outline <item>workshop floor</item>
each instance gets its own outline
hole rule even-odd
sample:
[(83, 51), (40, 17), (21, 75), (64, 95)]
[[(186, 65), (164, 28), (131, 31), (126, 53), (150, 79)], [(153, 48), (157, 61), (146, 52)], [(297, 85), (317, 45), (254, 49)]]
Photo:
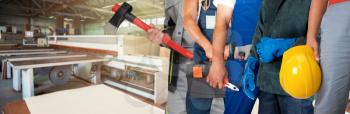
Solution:
[[(3, 108), (4, 105), (10, 102), (21, 99), (22, 98), (22, 94), (21, 92), (17, 92), (13, 91), (12, 86), (12, 80), (0, 80), (0, 113)], [(67, 84), (60, 86), (54, 86), (42, 91), (39, 93), (37, 93), (37, 95), (49, 93), (57, 91), (71, 89), (83, 87), (88, 86), (87, 82), (76, 79), (72, 79), (72, 80), (67, 83)]]

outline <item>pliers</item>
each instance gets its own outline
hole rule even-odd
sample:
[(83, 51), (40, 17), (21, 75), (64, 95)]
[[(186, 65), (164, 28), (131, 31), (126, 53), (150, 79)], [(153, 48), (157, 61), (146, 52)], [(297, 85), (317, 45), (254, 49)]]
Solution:
[(224, 79), (225, 87), (226, 87), (231, 90), (235, 91), (239, 91), (239, 88), (233, 84), (228, 81), (228, 77), (225, 77)]

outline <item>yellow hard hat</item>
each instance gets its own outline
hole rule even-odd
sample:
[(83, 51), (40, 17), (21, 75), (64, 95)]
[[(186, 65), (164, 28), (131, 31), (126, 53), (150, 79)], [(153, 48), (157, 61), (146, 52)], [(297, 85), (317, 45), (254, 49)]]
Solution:
[(319, 66), (315, 59), (313, 52), (313, 50), (310, 46), (304, 45), (300, 46), (296, 46), (291, 48), (284, 53), (281, 67), (280, 72), (280, 82), (281, 86), (284, 90), (286, 92), (293, 97), (299, 99), (305, 99), (310, 97), (314, 95), (319, 89), (321, 82), (321, 71)]

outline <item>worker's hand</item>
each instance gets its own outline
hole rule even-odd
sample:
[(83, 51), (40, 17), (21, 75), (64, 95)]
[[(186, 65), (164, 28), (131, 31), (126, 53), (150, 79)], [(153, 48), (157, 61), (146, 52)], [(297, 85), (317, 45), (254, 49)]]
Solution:
[(315, 37), (308, 37), (307, 39), (307, 43), (306, 44), (312, 47), (314, 52), (314, 55), (317, 62), (318, 60), (318, 63), (320, 59), (319, 52), (319, 45), (317, 41), (317, 38)]
[(256, 47), (256, 51), (259, 56), (259, 61), (265, 63), (269, 63), (276, 59), (277, 58), (281, 57), (285, 51), (294, 46), (295, 43), (297, 39), (295, 38), (278, 38), (266, 37), (262, 37), (259, 43), (257, 43)]
[(224, 81), (224, 77), (228, 75), (227, 74), (226, 68), (224, 64), (224, 61), (213, 61), (209, 71), (209, 73), (207, 77), (207, 82), (211, 87), (216, 88), (223, 89), (225, 85)]
[(212, 56), (213, 51), (212, 53), (213, 48), (211, 44), (208, 44), (203, 47), (203, 48), (206, 54), (207, 58), (211, 61), (213, 54)]
[(159, 29), (157, 29), (154, 25), (150, 25), (151, 27), (147, 32), (147, 38), (152, 42), (156, 44), (160, 44), (162, 43), (162, 39), (165, 34)]

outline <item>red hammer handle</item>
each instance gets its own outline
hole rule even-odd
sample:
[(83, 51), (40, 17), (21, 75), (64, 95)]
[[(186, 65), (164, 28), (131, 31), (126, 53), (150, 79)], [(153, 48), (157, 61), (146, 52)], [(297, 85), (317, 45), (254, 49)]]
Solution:
[[(172, 49), (178, 52), (184, 56), (190, 59), (194, 58), (193, 57), (193, 53), (188, 50), (182, 47), (175, 42), (170, 39), (167, 35), (164, 35), (162, 39), (162, 42), (168, 46)], [(139, 18), (135, 18), (133, 22), (132, 23), (146, 31), (148, 31), (151, 27), (145, 23), (140, 19)]]
[[(176, 51), (186, 57), (190, 59), (194, 58), (193, 57), (193, 53), (188, 50), (182, 47), (175, 42), (170, 39), (167, 35), (164, 35), (162, 39), (162, 42), (168, 46), (172, 49)], [(135, 19), (131, 21), (132, 20), (128, 20), (130, 21), (137, 26), (145, 31), (148, 31), (151, 27), (144, 22), (140, 19), (136, 17)], [(120, 6), (118, 3), (117, 4), (116, 3), (112, 9), (113, 12), (119, 11), (118, 10)]]

